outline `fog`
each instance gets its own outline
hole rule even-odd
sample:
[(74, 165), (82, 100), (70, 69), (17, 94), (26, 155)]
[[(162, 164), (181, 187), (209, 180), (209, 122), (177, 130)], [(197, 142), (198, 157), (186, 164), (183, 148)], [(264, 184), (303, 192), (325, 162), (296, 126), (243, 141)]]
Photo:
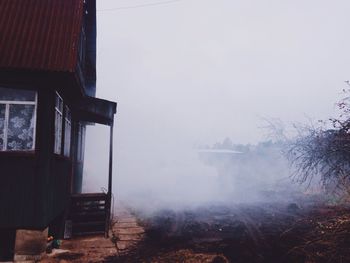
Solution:
[[(290, 173), (284, 161), (278, 162), (283, 168), (278, 172), (274, 169), (268, 174), (270, 167), (265, 167), (263, 173), (256, 173), (252, 163), (237, 163), (236, 167), (249, 166), (253, 174), (243, 182), (252, 187), (242, 188), (236, 181), (222, 183), (222, 165), (205, 163), (196, 150), (199, 145), (213, 145), (228, 137), (236, 144), (255, 144), (266, 139), (262, 126), (261, 117), (281, 119), (285, 123), (306, 121), (305, 115), (314, 120), (325, 119), (335, 114), (334, 104), (339, 98), (350, 67), (350, 38), (348, 32), (350, 1), (299, 0), (287, 1), (268, 0), (264, 1), (252, 0), (185, 0), (156, 5), (150, 0), (97, 0), (98, 15), (97, 86), (97, 96), (118, 102), (114, 149), (114, 181), (113, 186), (115, 198), (133, 206), (138, 205), (188, 206), (210, 202), (236, 202), (253, 201), (262, 197), (254, 194), (269, 187), (258, 183), (267, 176), (271, 186), (283, 179), (287, 186), (293, 184), (286, 179)], [(106, 187), (108, 156), (108, 127), (89, 127), (87, 137), (85, 171), (85, 189), (91, 191)], [(234, 178), (232, 165), (230, 161), (226, 172)], [(250, 196), (257, 196), (254, 200), (247, 197), (247, 190)]]

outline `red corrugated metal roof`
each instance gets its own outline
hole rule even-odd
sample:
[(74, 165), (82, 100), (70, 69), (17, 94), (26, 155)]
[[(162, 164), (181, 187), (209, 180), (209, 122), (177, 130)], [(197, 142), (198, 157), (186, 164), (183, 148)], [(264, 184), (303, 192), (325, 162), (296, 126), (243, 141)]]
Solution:
[(12, 68), (57, 71), (74, 71), (77, 61), (77, 53), (84, 7), (83, 0), (0, 0), (0, 68)]

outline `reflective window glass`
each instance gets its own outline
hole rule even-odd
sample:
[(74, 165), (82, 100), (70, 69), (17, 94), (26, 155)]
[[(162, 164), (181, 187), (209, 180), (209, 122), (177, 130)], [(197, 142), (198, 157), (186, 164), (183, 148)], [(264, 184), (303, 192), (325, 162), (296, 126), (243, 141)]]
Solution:
[(2, 150), (4, 145), (4, 136), (5, 120), (5, 115), (6, 105), (2, 104), (0, 104), (0, 150)]
[(34, 138), (33, 139), (34, 129), (35, 109), (35, 105), (10, 104), (9, 109), (9, 114), (7, 134), (7, 150), (29, 150), (33, 148), (33, 144)]
[(56, 92), (55, 109), (55, 141), (54, 152), (57, 154), (61, 154), (62, 142), (62, 126), (63, 106), (63, 100), (61, 96)]
[(34, 150), (35, 144), (36, 115), (37, 97), (37, 93), (34, 91), (4, 88), (0, 88), (0, 151), (13, 151)]

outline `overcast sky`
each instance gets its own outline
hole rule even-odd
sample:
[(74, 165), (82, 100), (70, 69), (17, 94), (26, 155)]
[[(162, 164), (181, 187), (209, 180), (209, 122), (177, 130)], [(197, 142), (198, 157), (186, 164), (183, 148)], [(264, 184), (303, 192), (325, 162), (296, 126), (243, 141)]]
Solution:
[(238, 143), (254, 143), (263, 138), (262, 132), (258, 127), (262, 125), (261, 117), (278, 118), (286, 122), (306, 121), (306, 116), (316, 119), (325, 119), (334, 114), (334, 103), (339, 99), (341, 90), (347, 86), (343, 82), (350, 78), (350, 46), (349, 21), (350, 1), (346, 0), (263, 0), (184, 0), (162, 5), (135, 8), (115, 9), (160, 2), (163, 0), (97, 0), (98, 40), (97, 90), (98, 96), (118, 102), (116, 138), (117, 162), (125, 173), (135, 160), (145, 158), (148, 152), (160, 151), (173, 146), (190, 147), (195, 143), (212, 144), (227, 137)]

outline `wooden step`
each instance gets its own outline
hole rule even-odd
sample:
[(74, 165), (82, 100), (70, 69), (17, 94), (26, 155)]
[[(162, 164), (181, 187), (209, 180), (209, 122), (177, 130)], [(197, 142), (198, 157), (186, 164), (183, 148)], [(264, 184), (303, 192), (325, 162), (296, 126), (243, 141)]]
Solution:
[(71, 196), (71, 200), (74, 202), (79, 202), (80, 200), (85, 202), (90, 201), (102, 201), (107, 200), (107, 194), (103, 193), (90, 193), (88, 194), (75, 194)]
[(81, 232), (73, 232), (74, 236), (81, 236), (96, 235), (100, 235), (105, 233), (105, 230), (101, 231), (103, 230), (99, 231), (93, 231), (87, 232), (89, 231)]
[(106, 219), (106, 214), (104, 211), (101, 213), (83, 213), (70, 215), (70, 220), (72, 220), (74, 222), (81, 222), (98, 221), (105, 221)]
[(105, 226), (105, 222), (103, 221), (91, 221), (87, 222), (82, 222), (76, 223), (78, 222), (73, 222), (72, 226), (74, 232), (74, 229), (87, 228), (98, 228), (103, 227)]
[(78, 222), (80, 223), (73, 222), (72, 229), (73, 235), (78, 234), (76, 233), (84, 234), (82, 233), (100, 232), (104, 232), (105, 230), (105, 221), (95, 221), (91, 222)]
[(102, 205), (78, 205), (80, 206), (75, 205), (71, 205), (71, 210), (74, 211), (79, 211), (92, 210), (105, 209), (106, 206), (104, 204)]

